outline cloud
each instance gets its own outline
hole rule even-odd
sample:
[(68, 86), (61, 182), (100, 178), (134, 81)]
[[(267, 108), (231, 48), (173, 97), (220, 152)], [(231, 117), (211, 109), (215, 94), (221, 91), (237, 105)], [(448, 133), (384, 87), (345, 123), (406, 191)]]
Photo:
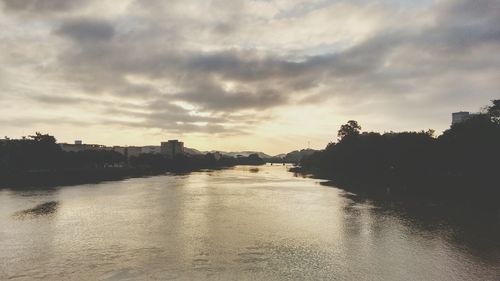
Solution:
[(53, 124), (55, 123), (59, 125), (63, 125), (80, 126), (88, 127), (96, 124), (84, 120), (80, 120), (71, 118), (39, 118), (35, 119), (27, 117), (16, 117), (8, 119), (2, 118), (0, 120), (6, 127), (15, 127), (30, 128), (35, 127), (41, 125)]
[(1, 0), (4, 6), (7, 10), (29, 12), (41, 13), (48, 12), (62, 12), (78, 8), (83, 6), (90, 1), (84, 0), (73, 0), (69, 1), (65, 0)]
[(37, 102), (55, 105), (77, 105), (86, 102), (88, 102), (88, 100), (82, 98), (66, 96), (52, 95), (36, 95), (31, 98)]
[(66, 21), (61, 24), (60, 28), (56, 30), (56, 33), (62, 36), (67, 37), (79, 42), (90, 42), (94, 43), (94, 41), (110, 40), (114, 36), (115, 32), (114, 26), (110, 23), (106, 21), (98, 19), (84, 18), (79, 18)]
[(183, 92), (176, 95), (176, 98), (197, 105), (206, 110), (231, 112), (243, 109), (257, 109), (261, 110), (285, 104), (288, 98), (285, 95), (273, 90), (258, 90), (254, 93), (250, 92), (228, 91), (221, 88), (217, 85), (208, 85), (208, 83), (199, 85), (191, 91)]
[[(492, 0), (467, 1), (463, 0), (423, 1), (417, 4), (404, 1), (265, 1), (162, 1), (156, 0), (132, 1), (117, 8), (117, 2), (108, 2), (114, 13), (93, 1), (3, 1), (6, 14), (22, 11), (33, 12), (58, 11), (59, 17), (43, 16), (27, 26), (23, 41), (46, 39), (52, 43), (54, 56), (48, 77), (63, 85), (68, 94), (64, 96), (50, 92), (51, 88), (32, 94), (34, 102), (57, 105), (69, 105), (86, 110), (99, 101), (107, 101), (98, 107), (117, 116), (110, 122), (123, 126), (156, 128), (178, 132), (228, 133), (258, 130), (260, 124), (272, 121), (274, 113), (291, 107), (314, 106), (353, 116), (377, 115), (379, 119), (400, 120), (409, 110), (403, 109), (411, 104), (422, 109), (422, 114), (433, 114), (444, 107), (457, 107), (473, 100), (480, 104), (487, 102), (499, 87), (500, 61), (494, 54), (500, 52), (500, 11), (498, 1)], [(29, 63), (9, 66), (23, 73), (33, 71)], [(100, 113), (94, 120), (109, 120)], [(19, 23), (21, 18), (9, 17), (9, 21)], [(10, 35), (13, 43), (18, 36)], [(367, 118), (368, 122), (377, 118)]]

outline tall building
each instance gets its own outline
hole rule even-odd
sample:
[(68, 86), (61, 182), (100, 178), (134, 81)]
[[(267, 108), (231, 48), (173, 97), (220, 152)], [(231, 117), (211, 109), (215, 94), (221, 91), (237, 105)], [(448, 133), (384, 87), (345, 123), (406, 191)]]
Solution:
[(161, 142), (160, 152), (165, 155), (169, 157), (173, 157), (177, 155), (184, 154), (184, 143), (177, 140), (168, 140), (168, 142)]
[(461, 112), (456, 112), (452, 113), (452, 125), (453, 125), (464, 122), (465, 121), (472, 117), (476, 114), (464, 111), (459, 111)]

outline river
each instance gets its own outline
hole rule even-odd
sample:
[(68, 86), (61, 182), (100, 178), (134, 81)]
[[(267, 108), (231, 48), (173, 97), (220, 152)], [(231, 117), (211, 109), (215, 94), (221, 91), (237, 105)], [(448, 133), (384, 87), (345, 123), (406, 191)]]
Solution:
[(411, 206), (365, 199), (337, 188), (324, 185), (321, 180), (299, 177), (287, 171), (285, 166), (243, 166), (222, 170), (196, 172), (184, 175), (168, 175), (93, 184), (33, 190), (0, 189), (0, 280), (487, 280), (500, 280), (500, 221), (498, 213), (482, 212), (466, 206), (453, 206), (446, 208), (434, 203), (416, 203)]

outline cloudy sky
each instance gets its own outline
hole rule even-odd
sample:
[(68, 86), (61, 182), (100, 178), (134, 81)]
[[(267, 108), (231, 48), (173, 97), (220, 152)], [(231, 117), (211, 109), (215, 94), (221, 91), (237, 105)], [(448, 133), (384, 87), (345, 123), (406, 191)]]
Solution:
[(258, 150), (274, 154), (305, 147), (322, 148), (334, 138), (340, 125), (350, 119), (357, 120), (365, 130), (390, 131), (433, 129), (439, 132), (450, 126), (451, 112), (461, 110), (475, 111), (500, 95), (500, 2), (496, 0), (393, 0), (379, 1), (357, 0), (199, 0), (108, 0), (0, 0), (0, 130), (3, 135), (17, 137), (38, 131), (49, 133), (66, 142), (81, 138), (87, 143), (127, 145), (148, 145), (172, 138), (182, 139), (187, 146), (205, 150)]

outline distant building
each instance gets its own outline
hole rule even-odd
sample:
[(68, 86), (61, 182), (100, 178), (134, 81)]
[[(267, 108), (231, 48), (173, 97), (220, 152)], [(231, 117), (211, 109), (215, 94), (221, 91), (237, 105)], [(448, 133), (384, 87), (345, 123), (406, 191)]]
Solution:
[(107, 150), (107, 147), (105, 145), (89, 144), (83, 144), (82, 147), (83, 145), (83, 150)]
[(63, 143), (59, 143), (59, 145), (63, 151), (68, 152), (76, 152), (93, 150), (94, 151), (98, 150), (101, 151), (114, 151), (119, 153), (127, 157), (136, 156), (142, 153), (142, 147), (130, 146), (129, 147), (125, 146), (114, 146), (112, 147), (103, 145), (93, 144), (83, 144), (82, 140), (78, 140), (73, 144)]
[(169, 157), (173, 157), (177, 155), (184, 154), (184, 143), (177, 140), (170, 140), (167, 142), (161, 142), (160, 152), (165, 155)]
[(81, 140), (77, 140), (72, 144), (64, 143), (60, 143), (59, 145), (63, 151), (68, 152), (77, 152), (87, 150), (106, 150), (107, 147), (103, 145), (91, 144), (84, 144)]
[(470, 114), (469, 112), (461, 111), (460, 112), (456, 112), (452, 113), (452, 125), (454, 125), (462, 122), (470, 118)]
[(94, 144), (85, 144), (80, 140), (76, 140), (74, 144), (64, 143), (59, 143), (59, 145), (63, 151), (68, 152), (77, 152), (89, 150), (99, 150), (114, 151), (119, 153), (123, 155), (128, 158), (133, 156), (137, 156), (141, 154), (163, 154), (170, 157), (181, 154), (184, 154), (184, 143), (177, 140), (170, 140), (167, 142), (162, 142), (160, 146), (143, 146), (145, 147), (137, 146), (109, 146)]
[(68, 152), (74, 152), (83, 151), (82, 141), (80, 140), (76, 140), (75, 139), (74, 144), (62, 143), (59, 144), (59, 145), (63, 151)]
[(452, 125), (458, 124), (463, 122), (477, 115), (477, 113), (472, 113), (464, 111), (459, 111), (461, 112), (456, 112), (452, 113)]
[(68, 152), (77, 152), (82, 151), (84, 150), (82, 145), (71, 144), (65, 143), (60, 143), (59, 145), (63, 151)]
[(141, 153), (146, 154), (160, 154), (161, 152), (161, 147), (159, 146), (143, 146), (141, 150)]
[(126, 157), (138, 156), (139, 155), (142, 153), (142, 147), (130, 146), (128, 147), (126, 147)]
[(119, 146), (113, 146), (112, 150), (121, 154), (125, 156), (126, 154), (127, 156), (127, 147)]

